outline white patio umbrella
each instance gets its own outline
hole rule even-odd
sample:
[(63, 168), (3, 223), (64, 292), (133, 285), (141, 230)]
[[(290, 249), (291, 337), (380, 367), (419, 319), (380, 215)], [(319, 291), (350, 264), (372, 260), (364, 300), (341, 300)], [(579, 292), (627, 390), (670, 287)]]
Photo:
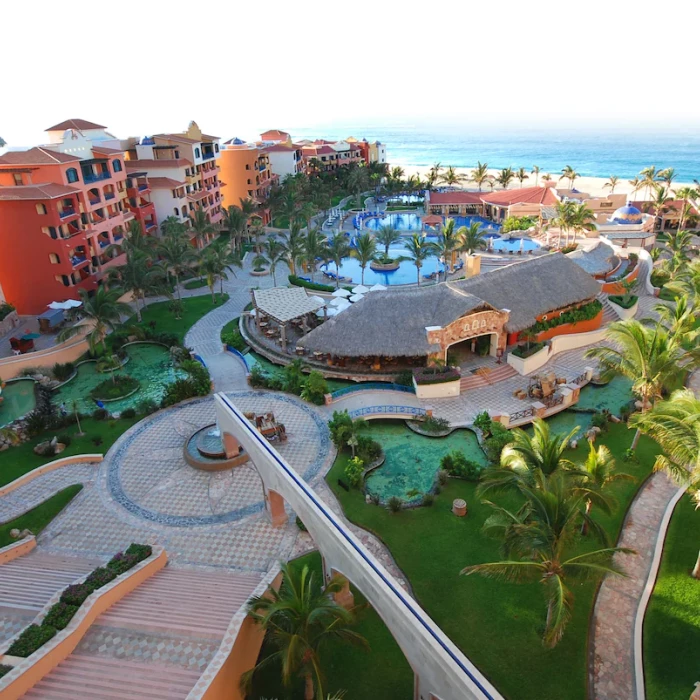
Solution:
[(75, 300), (69, 300), (62, 302), (51, 302), (48, 307), (53, 310), (67, 310), (72, 308), (76, 308), (82, 306), (82, 302)]
[(328, 302), (319, 296), (314, 295), (310, 297), (310, 300), (314, 302), (314, 303), (323, 304), (325, 305)]
[(330, 303), (332, 307), (338, 308), (341, 307), (345, 307), (350, 306), (350, 302), (346, 299), (342, 298), (334, 298)]
[(343, 288), (339, 288), (332, 293), (332, 296), (338, 298), (350, 297), (353, 294), (347, 290)]
[(379, 283), (375, 283), (369, 290), (370, 292), (377, 291), (383, 291), (387, 289), (387, 287)]
[(354, 294), (349, 298), (350, 302), (358, 302), (364, 298), (364, 294)]
[(353, 294), (357, 295), (361, 295), (367, 293), (369, 290), (370, 292), (369, 288), (361, 284), (352, 288), (352, 290)]

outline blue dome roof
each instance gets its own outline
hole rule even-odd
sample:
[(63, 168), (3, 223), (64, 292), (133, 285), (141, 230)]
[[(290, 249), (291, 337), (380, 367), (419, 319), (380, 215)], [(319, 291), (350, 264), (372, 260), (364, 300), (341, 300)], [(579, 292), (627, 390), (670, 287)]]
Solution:
[(641, 224), (643, 220), (643, 216), (641, 211), (635, 207), (628, 204), (617, 209), (613, 214), (610, 220), (612, 223), (623, 224)]
[(242, 145), (246, 142), (237, 137), (235, 137), (229, 142), (233, 145)]
[(155, 145), (155, 140), (151, 137), (147, 136), (142, 139), (140, 145)]

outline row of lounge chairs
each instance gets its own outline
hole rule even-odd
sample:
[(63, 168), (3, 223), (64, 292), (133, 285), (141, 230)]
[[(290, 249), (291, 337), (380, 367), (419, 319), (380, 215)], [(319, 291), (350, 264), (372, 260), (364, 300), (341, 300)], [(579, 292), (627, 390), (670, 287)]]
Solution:
[(323, 276), (328, 279), (335, 281), (336, 279), (340, 282), (352, 282), (351, 278), (345, 277), (341, 275), (337, 275), (331, 271), (323, 270)]
[[(438, 274), (444, 274), (445, 270), (445, 266), (439, 266), (438, 270), (432, 273), (428, 274), (424, 274), (422, 277), (427, 280), (435, 280)], [(464, 265), (464, 261), (460, 260), (454, 268), (452, 272), (457, 272), (463, 269)]]

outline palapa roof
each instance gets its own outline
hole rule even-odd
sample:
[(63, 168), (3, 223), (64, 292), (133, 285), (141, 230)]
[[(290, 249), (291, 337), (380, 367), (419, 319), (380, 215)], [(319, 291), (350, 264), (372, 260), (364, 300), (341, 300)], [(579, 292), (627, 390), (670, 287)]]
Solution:
[(316, 311), (324, 306), (325, 302), (317, 297), (308, 296), (303, 288), (296, 287), (288, 288), (283, 286), (260, 290), (254, 290), (253, 295), (255, 307), (278, 322), (283, 323)]
[(421, 287), (373, 292), (341, 314), (327, 321), (300, 340), (298, 344), (311, 350), (349, 357), (372, 356), (421, 356), (437, 350), (438, 346), (428, 343), (426, 327), (432, 326), (445, 327), (463, 316), (482, 309), (508, 309), (510, 314), (505, 326), (506, 332), (516, 332), (532, 326), (538, 317), (550, 311), (592, 299), (600, 292), (600, 285), (574, 262), (561, 253), (552, 253), (509, 265), (465, 280)]
[(602, 275), (612, 270), (619, 263), (611, 246), (606, 242), (599, 240), (594, 247), (588, 249), (580, 248), (568, 254), (567, 257), (575, 262), (585, 271), (592, 275)]

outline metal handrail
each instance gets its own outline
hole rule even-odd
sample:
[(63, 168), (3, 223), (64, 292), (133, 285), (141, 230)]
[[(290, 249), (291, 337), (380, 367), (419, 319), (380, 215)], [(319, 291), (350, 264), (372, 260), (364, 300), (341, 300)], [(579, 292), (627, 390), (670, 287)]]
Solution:
[(401, 415), (405, 414), (417, 416), (423, 416), (427, 415), (426, 409), (420, 407), (410, 406), (384, 405), (372, 406), (359, 408), (348, 412), (348, 415), (352, 418), (358, 418), (366, 415), (387, 414), (397, 414)]

